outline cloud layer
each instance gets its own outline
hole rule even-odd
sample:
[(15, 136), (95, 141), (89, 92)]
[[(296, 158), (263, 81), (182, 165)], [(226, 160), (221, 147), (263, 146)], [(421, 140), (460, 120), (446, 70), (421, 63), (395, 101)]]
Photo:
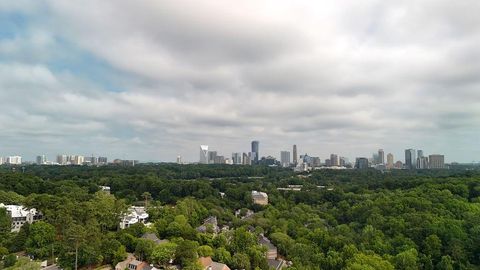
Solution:
[(276, 155), (296, 142), (300, 152), (326, 157), (332, 152), (348, 157), (369, 156), (380, 147), (402, 159), (403, 148), (421, 148), (427, 153), (445, 153), (448, 160), (466, 162), (479, 159), (480, 107), (480, 18), (476, 13), (480, 8), (480, 2), (473, 0), (455, 2), (440, 0), (389, 2), (376, 0), (362, 1), (266, 1), (116, 1), (52, 1), (0, 1), (0, 103), (3, 112), (0, 116), (0, 155), (23, 154), (31, 159), (38, 154), (76, 153), (172, 162), (178, 154), (191, 161), (197, 161), (198, 145), (205, 144), (228, 156), (232, 152), (248, 152), (251, 139), (260, 139), (262, 154)]

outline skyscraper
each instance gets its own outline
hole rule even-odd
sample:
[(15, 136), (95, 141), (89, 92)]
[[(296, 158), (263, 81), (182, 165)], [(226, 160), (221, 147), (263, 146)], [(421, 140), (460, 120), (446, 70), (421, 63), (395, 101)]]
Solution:
[(415, 169), (416, 165), (416, 154), (414, 149), (409, 149), (405, 150), (405, 168), (408, 169)]
[(208, 164), (214, 164), (215, 162), (215, 158), (217, 155), (217, 151), (209, 151), (208, 154)]
[(242, 154), (240, 153), (232, 153), (232, 160), (233, 164), (239, 165), (242, 164)]
[(36, 164), (38, 165), (42, 165), (47, 163), (46, 156), (44, 155), (39, 155), (41, 156), (37, 156), (36, 159)]
[(362, 157), (358, 158), (356, 158), (355, 167), (357, 169), (368, 169), (369, 167), (369, 163), (368, 158)]
[(331, 154), (330, 157), (330, 165), (333, 166), (339, 166), (339, 160), (338, 155), (334, 154)]
[(244, 152), (242, 156), (242, 164), (245, 165), (251, 165), (250, 155), (248, 155), (248, 154)]
[(208, 145), (200, 145), (200, 158), (199, 163), (204, 164), (208, 164)]
[(254, 164), (258, 164), (259, 162), (259, 141), (252, 141), (251, 144), (252, 159)]
[(388, 153), (390, 154), (387, 154), (387, 169), (392, 169), (394, 166), (394, 157), (392, 153)]
[(298, 161), (297, 160), (297, 146), (295, 145), (293, 145), (293, 163), (296, 167)]
[(290, 166), (290, 152), (288, 151), (281, 151), (280, 155), (281, 157), (280, 162), (281, 160), (281, 164), (283, 167), (287, 167)]
[(378, 164), (385, 164), (384, 154), (384, 150), (383, 149), (379, 149), (378, 152)]
[(435, 154), (433, 155), (429, 155), (429, 167), (432, 169), (444, 169), (445, 167), (444, 159), (444, 155), (441, 155)]

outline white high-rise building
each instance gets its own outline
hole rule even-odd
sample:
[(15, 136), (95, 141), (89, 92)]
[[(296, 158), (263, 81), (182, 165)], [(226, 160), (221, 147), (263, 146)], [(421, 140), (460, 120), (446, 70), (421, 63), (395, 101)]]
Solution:
[(7, 164), (16, 165), (20, 165), (22, 162), (22, 157), (20, 156), (9, 156), (8, 158), (7, 156), (6, 162)]
[(37, 156), (36, 159), (36, 164), (39, 165), (43, 165), (47, 163), (47, 160), (45, 155), (39, 155), (41, 156)]
[(208, 145), (200, 145), (200, 158), (199, 163), (204, 164), (208, 164)]
[(182, 164), (182, 157), (181, 156), (177, 156), (176, 161), (177, 164)]
[(290, 152), (288, 151), (281, 151), (280, 156), (281, 165), (284, 167), (286, 167), (290, 166)]
[(0, 157), (0, 165), (1, 165), (5, 163), (4, 157)]

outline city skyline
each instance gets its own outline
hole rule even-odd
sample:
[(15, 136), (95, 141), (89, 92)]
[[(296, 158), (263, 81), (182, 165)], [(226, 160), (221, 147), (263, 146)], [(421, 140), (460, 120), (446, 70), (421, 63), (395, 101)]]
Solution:
[(298, 144), (298, 155), (307, 153), (325, 159), (332, 153), (351, 158), (369, 156), (382, 148), (400, 161), (404, 150), (409, 148), (444, 154), (447, 162), (455, 161), (464, 163), (480, 160), (480, 147), (477, 142), (480, 131), (479, 51), (480, 17), (475, 13), (480, 7), (479, 1), (453, 2), (444, 0), (403, 2), (353, 1), (328, 2), (278, 1), (165, 1), (85, 1), (80, 5), (71, 1), (47, 0), (43, 1), (3, 1), (0, 7), (0, 155), (22, 155), (24, 159), (34, 161), (37, 155), (53, 156), (64, 152), (103, 155), (113, 158), (174, 162), (178, 155), (191, 162), (198, 160), (198, 145), (207, 144), (229, 157), (233, 153), (250, 151), (249, 141), (255, 139), (261, 142), (261, 156), (279, 156), (279, 152)]

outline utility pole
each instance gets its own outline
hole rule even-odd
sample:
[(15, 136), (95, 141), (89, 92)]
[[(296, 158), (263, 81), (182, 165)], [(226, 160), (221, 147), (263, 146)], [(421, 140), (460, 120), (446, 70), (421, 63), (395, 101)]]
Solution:
[(75, 250), (75, 270), (78, 270), (78, 241), (76, 241)]

